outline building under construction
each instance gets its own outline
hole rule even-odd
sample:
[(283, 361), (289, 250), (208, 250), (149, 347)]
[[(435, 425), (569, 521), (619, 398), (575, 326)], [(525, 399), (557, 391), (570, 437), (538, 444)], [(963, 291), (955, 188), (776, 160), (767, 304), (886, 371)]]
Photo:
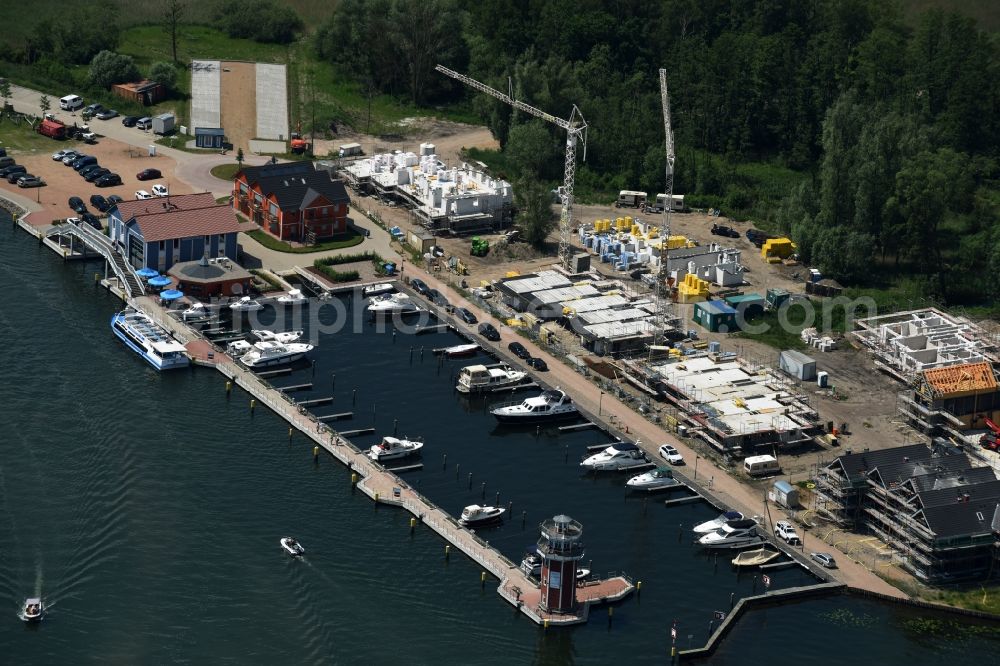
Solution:
[(437, 158), (434, 144), (420, 144), (420, 155), (410, 152), (383, 153), (348, 163), (340, 170), (346, 182), (356, 191), (403, 204), (411, 210), (417, 222), (429, 229), (457, 234), (463, 234), (500, 231), (511, 223), (513, 212), (513, 192), (510, 182), (495, 178), (464, 163), (460, 168), (449, 168)]
[(913, 387), (900, 393), (898, 397), (899, 412), (918, 430), (929, 435), (944, 435), (962, 439), (973, 431), (991, 428), (990, 422), (995, 423), (1000, 422), (1000, 383), (997, 378), (997, 371), (990, 362), (975, 363), (929, 369), (918, 373)]
[(860, 453), (848, 452), (821, 469), (817, 479), (817, 508), (844, 526), (876, 535), (891, 549), (893, 559), (919, 579), (933, 584), (1000, 576), (1000, 483), (991, 467), (975, 467), (961, 450), (939, 441), (934, 450), (923, 443)]

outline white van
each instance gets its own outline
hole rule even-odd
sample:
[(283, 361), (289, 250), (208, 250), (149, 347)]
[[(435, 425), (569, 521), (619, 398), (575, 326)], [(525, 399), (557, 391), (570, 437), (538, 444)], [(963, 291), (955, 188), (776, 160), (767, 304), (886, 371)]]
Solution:
[(143, 131), (151, 129), (153, 119), (150, 117), (144, 117), (139, 119), (136, 123), (135, 127)]
[(744, 461), (744, 470), (750, 477), (772, 475), (780, 473), (781, 469), (778, 460), (771, 455), (749, 456)]
[(84, 107), (84, 100), (77, 95), (68, 95), (61, 98), (59, 104), (62, 110), (72, 111)]

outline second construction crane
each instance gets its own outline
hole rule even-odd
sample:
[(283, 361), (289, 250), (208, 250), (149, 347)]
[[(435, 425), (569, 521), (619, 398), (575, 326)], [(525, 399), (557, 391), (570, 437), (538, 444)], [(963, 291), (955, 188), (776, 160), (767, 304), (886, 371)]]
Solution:
[(669, 300), (666, 296), (667, 266), (666, 244), (671, 231), (671, 214), (673, 206), (673, 190), (675, 155), (674, 137), (672, 130), (669, 100), (666, 75), (666, 69), (659, 69), (659, 76), (662, 111), (664, 124), (666, 156), (665, 175), (665, 224), (660, 235), (661, 243), (659, 269), (657, 273), (655, 304), (656, 314), (655, 316), (658, 330), (662, 331), (667, 319), (667, 310), (669, 306)]
[(437, 64), (436, 70), (475, 89), (494, 97), (517, 109), (556, 125), (567, 131), (564, 178), (564, 183), (560, 190), (560, 196), (562, 205), (559, 226), (559, 258), (565, 270), (571, 272), (572, 249), (570, 240), (571, 236), (572, 208), (575, 177), (577, 145), (582, 143), (584, 160), (586, 156), (587, 123), (575, 104), (569, 118), (565, 120), (554, 116), (513, 98), (512, 94), (503, 93), (469, 77)]

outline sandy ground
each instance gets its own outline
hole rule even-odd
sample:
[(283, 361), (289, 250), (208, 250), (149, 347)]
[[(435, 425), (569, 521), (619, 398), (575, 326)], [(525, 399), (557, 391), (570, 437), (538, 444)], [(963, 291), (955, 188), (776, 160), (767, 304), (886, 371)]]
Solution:
[(488, 148), (498, 148), (499, 144), (487, 128), (431, 119), (416, 119), (407, 126), (408, 137), (397, 139), (386, 139), (358, 133), (344, 133), (332, 140), (317, 140), (314, 151), (317, 156), (331, 154), (335, 155), (340, 145), (348, 143), (360, 143), (366, 155), (397, 150), (417, 152), (421, 143), (434, 143), (437, 155), (447, 164), (457, 166), (462, 162), (460, 154), (462, 149), (471, 147)]
[(224, 120), (224, 126), (227, 138), (232, 143), (234, 153), (239, 147), (249, 154), (249, 141), (256, 137), (256, 76), (254, 63), (236, 62), (223, 62), (221, 90), (221, 116)]

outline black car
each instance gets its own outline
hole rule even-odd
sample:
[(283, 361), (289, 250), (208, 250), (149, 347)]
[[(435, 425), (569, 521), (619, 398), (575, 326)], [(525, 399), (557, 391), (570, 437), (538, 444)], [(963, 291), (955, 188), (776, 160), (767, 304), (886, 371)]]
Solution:
[(87, 182), (95, 182), (102, 177), (112, 172), (108, 169), (103, 167), (98, 169), (91, 171), (84, 177)]
[(517, 357), (524, 360), (531, 358), (530, 352), (519, 342), (515, 341), (508, 344), (508, 349)]
[(449, 305), (449, 303), (442, 293), (441, 293), (436, 289), (430, 289), (427, 295), (432, 301), (434, 303), (438, 305), (445, 306)]
[(81, 198), (75, 196), (69, 198), (68, 203), (69, 207), (74, 211), (81, 214), (87, 211), (86, 205), (84, 203)]
[(426, 283), (421, 280), (417, 278), (410, 281), (410, 286), (418, 293), (426, 297), (429, 294), (430, 290)]
[(13, 164), (8, 165), (8, 166), (0, 168), (0, 177), (6, 177), (6, 175), (19, 167), (21, 165)]
[[(109, 208), (123, 202), (124, 200), (121, 196), (113, 194), (107, 197)], [(117, 174), (110, 174), (104, 178), (107, 178), (112, 176), (116, 178), (120, 181), (120, 179)]]
[(478, 329), (479, 334), (488, 340), (493, 341), (499, 341), (501, 337), (499, 332), (492, 324), (483, 322)]
[(479, 321), (474, 314), (466, 308), (461, 307), (456, 310), (457, 315), (467, 324), (475, 324)]
[(139, 117), (130, 115), (122, 117), (122, 125), (126, 127), (134, 127), (138, 121)]
[(83, 212), (81, 216), (82, 221), (88, 224), (98, 230), (102, 230), (101, 224), (98, 218), (92, 214), (88, 212)]
[(739, 232), (728, 226), (716, 224), (713, 224), (711, 231), (712, 234), (726, 237), (739, 238), (740, 236)]
[[(122, 181), (119, 175), (115, 173), (107, 173), (93, 183), (98, 187), (108, 187), (121, 185)], [(109, 208), (124, 200), (114, 195), (108, 199), (109, 203)], [(115, 198), (115, 202), (111, 200)]]
[(103, 168), (99, 164), (95, 163), (81, 168), (79, 171), (80, 177), (85, 177), (94, 171)]
[(27, 174), (27, 170), (25, 166), (17, 165), (8, 169), (4, 177), (9, 183), (13, 183), (23, 175)]
[(109, 206), (108, 200), (103, 195), (95, 194), (90, 197), (90, 204), (96, 209), (101, 212), (104, 212), (108, 210)]
[(530, 357), (526, 360), (527, 364), (536, 370), (541, 371), (547, 371), (548, 369), (546, 362), (542, 359), (537, 357)]

